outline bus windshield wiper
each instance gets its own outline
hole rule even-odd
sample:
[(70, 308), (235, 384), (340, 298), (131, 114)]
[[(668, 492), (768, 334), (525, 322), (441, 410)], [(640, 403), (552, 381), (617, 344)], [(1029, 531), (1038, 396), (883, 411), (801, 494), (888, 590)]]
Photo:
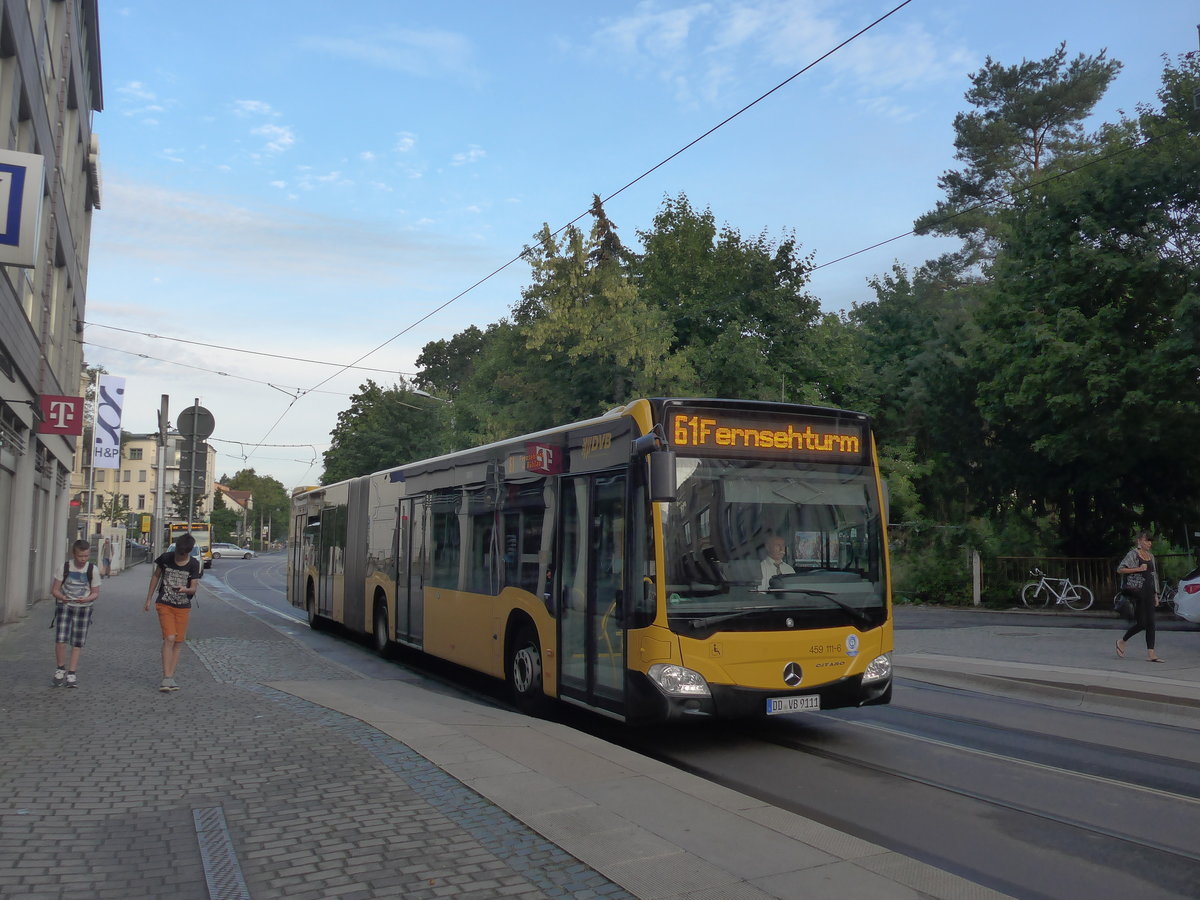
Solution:
[(848, 613), (857, 620), (869, 626), (872, 622), (871, 618), (860, 608), (850, 605), (839, 599), (831, 592), (798, 587), (790, 588), (771, 589), (770, 593), (797, 593), (826, 599)]
[(771, 606), (759, 606), (757, 607), (746, 607), (734, 612), (715, 615), (703, 618), (694, 618), (690, 620), (691, 627), (696, 630), (704, 629), (714, 625), (740, 618), (745, 615), (775, 609)]

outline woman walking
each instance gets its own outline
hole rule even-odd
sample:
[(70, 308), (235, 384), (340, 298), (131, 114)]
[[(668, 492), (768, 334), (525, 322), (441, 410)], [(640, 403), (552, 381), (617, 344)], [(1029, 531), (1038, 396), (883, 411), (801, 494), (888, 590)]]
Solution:
[(1151, 552), (1152, 536), (1148, 531), (1140, 531), (1137, 536), (1134, 547), (1129, 551), (1118, 566), (1117, 571), (1122, 577), (1122, 591), (1133, 598), (1136, 617), (1134, 622), (1120, 639), (1116, 640), (1116, 652), (1119, 657), (1125, 657), (1126, 643), (1139, 632), (1144, 631), (1147, 649), (1147, 660), (1153, 662), (1160, 663), (1164, 660), (1155, 653), (1155, 619), (1158, 602), (1158, 578), (1154, 556)]

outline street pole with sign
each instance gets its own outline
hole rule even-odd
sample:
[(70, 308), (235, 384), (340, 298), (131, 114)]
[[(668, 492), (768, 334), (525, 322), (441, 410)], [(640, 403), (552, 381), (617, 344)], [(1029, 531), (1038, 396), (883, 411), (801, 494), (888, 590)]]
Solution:
[(215, 420), (211, 412), (200, 406), (197, 397), (193, 406), (182, 411), (177, 422), (177, 428), (181, 436), (187, 443), (186, 459), (181, 460), (181, 477), (186, 467), (188, 474), (188, 501), (187, 514), (189, 527), (194, 517), (195, 498), (198, 470), (200, 475), (202, 489), (207, 468), (207, 446), (204, 442), (215, 430)]

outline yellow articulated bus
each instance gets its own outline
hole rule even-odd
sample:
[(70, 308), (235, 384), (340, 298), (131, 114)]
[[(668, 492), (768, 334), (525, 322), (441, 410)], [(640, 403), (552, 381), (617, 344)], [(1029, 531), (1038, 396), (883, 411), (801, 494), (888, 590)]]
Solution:
[(893, 628), (884, 503), (870, 421), (864, 414), (791, 404), (707, 399), (642, 399), (589, 420), (294, 493), (288, 568), (288, 595), (314, 626), (332, 622), (371, 640), (380, 652), (398, 643), (508, 681), (519, 708), (536, 712), (551, 697), (632, 723), (754, 717), (890, 702)]

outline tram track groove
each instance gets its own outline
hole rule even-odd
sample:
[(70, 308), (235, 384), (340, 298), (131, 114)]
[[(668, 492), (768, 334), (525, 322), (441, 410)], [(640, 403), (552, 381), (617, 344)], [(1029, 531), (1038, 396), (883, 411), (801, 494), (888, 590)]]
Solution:
[[(1098, 823), (1036, 807), (977, 790), (973, 790), (846, 753), (806, 744), (802, 741), (756, 731), (747, 735), (762, 742), (853, 769), (858, 772), (868, 771), (981, 804), (1129, 845), (1140, 849), (1200, 863), (1200, 853), (1179, 845), (1172, 845)], [(903, 739), (920, 741), (952, 752), (967, 753), (1002, 764), (1017, 764), (1035, 769), (1049, 775), (1085, 778), (1109, 788), (1153, 796), (1156, 800), (1192, 806), (1200, 813), (1200, 799), (1069, 770), (963, 746), (869, 723), (837, 721), (841, 724), (857, 726)], [(814, 811), (792, 808), (794, 812), (811, 815)], [(1172, 813), (1162, 813), (1165, 822), (1175, 819)], [(713, 779), (713, 773), (699, 772)]]

